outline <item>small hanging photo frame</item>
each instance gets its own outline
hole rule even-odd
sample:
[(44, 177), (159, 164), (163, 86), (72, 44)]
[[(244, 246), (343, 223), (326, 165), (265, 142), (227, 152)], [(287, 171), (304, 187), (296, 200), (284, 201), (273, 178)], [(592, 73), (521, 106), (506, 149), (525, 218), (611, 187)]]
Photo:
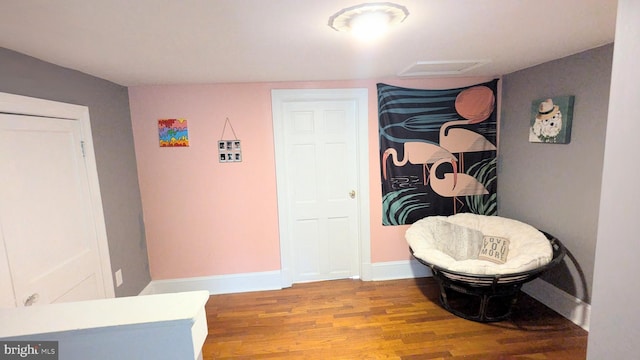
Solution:
[[(222, 133), (221, 138), (218, 142), (218, 158), (220, 163), (242, 162), (242, 152), (241, 141), (237, 137), (229, 119), (230, 118), (226, 118)], [(234, 139), (225, 139), (224, 136), (227, 124), (228, 124), (233, 134)]]

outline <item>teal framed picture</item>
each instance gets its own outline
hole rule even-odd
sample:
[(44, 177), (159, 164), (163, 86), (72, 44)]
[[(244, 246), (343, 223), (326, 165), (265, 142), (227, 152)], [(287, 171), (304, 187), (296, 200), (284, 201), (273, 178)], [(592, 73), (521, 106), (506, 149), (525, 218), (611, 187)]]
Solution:
[(570, 95), (536, 100), (532, 102), (530, 126), (529, 131), (529, 141), (536, 143), (545, 143), (568, 144), (571, 139), (571, 132), (574, 103), (574, 96)]

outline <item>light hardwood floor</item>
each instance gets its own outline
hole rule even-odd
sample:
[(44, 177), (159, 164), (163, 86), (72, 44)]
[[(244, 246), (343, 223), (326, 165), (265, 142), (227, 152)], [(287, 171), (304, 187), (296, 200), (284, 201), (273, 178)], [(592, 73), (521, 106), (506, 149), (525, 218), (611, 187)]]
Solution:
[(438, 302), (438, 287), (432, 278), (368, 282), (357, 280), (342, 280), (300, 284), (282, 290), (211, 296), (206, 306), (209, 334), (203, 348), (203, 360), (218, 359), (506, 359), (586, 359), (587, 332), (526, 295), (522, 292), (510, 320), (493, 323), (479, 323), (458, 318), (441, 308)]

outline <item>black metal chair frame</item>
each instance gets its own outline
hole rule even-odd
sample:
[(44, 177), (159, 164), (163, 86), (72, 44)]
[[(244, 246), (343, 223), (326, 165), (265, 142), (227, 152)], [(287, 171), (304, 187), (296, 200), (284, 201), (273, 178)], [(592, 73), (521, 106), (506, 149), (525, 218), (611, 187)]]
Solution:
[[(539, 277), (542, 273), (558, 264), (566, 254), (566, 249), (558, 239), (541, 230), (551, 244), (553, 252), (552, 260), (545, 265), (529, 271), (509, 274), (481, 275), (451, 271), (429, 263), (415, 256), (410, 248), (411, 253), (417, 261), (430, 268), (432, 273), (440, 288), (440, 302), (443, 307), (450, 312), (465, 319), (481, 322), (490, 322), (501, 321), (510, 317), (513, 306), (517, 301), (517, 296), (523, 284)], [(449, 299), (456, 296), (467, 297), (467, 300), (479, 300), (478, 310), (456, 308)], [(502, 308), (498, 306), (495, 314), (491, 313), (494, 309), (490, 307), (497, 301), (506, 304)]]

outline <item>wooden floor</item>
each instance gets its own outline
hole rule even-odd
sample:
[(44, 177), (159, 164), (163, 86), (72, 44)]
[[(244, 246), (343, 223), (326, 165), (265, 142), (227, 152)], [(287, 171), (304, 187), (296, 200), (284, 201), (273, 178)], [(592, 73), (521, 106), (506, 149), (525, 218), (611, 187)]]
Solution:
[(282, 290), (211, 296), (206, 306), (209, 334), (203, 348), (203, 360), (214, 359), (564, 359), (586, 359), (587, 332), (529, 297), (522, 293), (510, 320), (493, 323), (477, 323), (454, 316), (439, 306), (437, 285), (432, 278), (415, 279), (372, 282), (354, 280), (342, 280), (301, 284)]

